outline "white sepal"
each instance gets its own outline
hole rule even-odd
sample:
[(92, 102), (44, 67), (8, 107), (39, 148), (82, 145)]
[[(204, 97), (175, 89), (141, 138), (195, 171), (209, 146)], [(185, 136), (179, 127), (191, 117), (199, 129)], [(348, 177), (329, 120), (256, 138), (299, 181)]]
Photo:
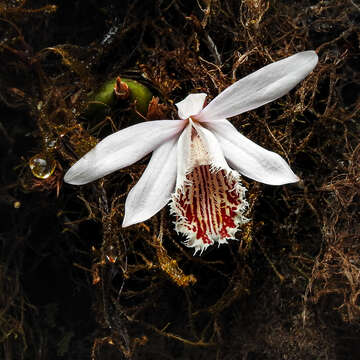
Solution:
[(127, 197), (125, 205), (125, 214), (122, 226), (125, 227), (147, 220), (161, 210), (168, 202), (175, 187), (176, 175), (176, 150), (177, 138), (172, 138), (166, 142), (154, 151), (150, 160), (144, 172), (136, 185), (132, 188)]
[(234, 126), (228, 120), (218, 120), (220, 121), (204, 123), (207, 128), (212, 131), (221, 145), (225, 156), (231, 166), (237, 170), (242, 174), (256, 181), (271, 185), (280, 185), (297, 182), (299, 179), (293, 172), (285, 160), (279, 155), (273, 152), (267, 150), (253, 142), (238, 132)]
[(203, 108), (203, 107), (207, 94), (203, 93), (198, 93), (196, 94), (190, 94), (183, 100), (175, 104), (177, 106), (178, 110), (178, 115), (180, 119), (186, 119), (190, 117), (199, 113)]
[(159, 120), (155, 121), (150, 121), (137, 124), (119, 131), (105, 138), (101, 141), (90, 151), (74, 164), (65, 175), (64, 181), (70, 184), (77, 185), (82, 185), (88, 183), (134, 163), (151, 152), (165, 142), (183, 130), (186, 122), (181, 120)]
[(259, 107), (272, 101), (286, 94), (310, 73), (314, 68), (318, 61), (318, 55), (313, 51), (304, 51), (296, 54), (276, 62), (270, 64), (256, 71), (236, 82), (222, 92), (209, 103), (195, 118), (199, 121), (210, 121), (228, 118)]

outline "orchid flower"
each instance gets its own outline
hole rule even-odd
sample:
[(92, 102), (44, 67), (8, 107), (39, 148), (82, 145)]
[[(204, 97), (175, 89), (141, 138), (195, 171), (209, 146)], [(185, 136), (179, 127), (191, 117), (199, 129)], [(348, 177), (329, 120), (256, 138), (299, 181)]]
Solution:
[(65, 182), (76, 185), (86, 184), (134, 163), (153, 151), (150, 161), (140, 179), (128, 194), (125, 205), (125, 213), (122, 226), (126, 227), (147, 220), (157, 213), (170, 201), (171, 212), (176, 216), (175, 229), (186, 236), (185, 245), (201, 252), (214, 243), (222, 244), (233, 238), (240, 225), (248, 221), (244, 214), (248, 205), (245, 196), (246, 189), (242, 186), (240, 174), (262, 183), (273, 185), (281, 185), (299, 181), (285, 160), (277, 154), (261, 147), (239, 133), (227, 119), (234, 116), (259, 107), (284, 95), (308, 75), (318, 63), (318, 57), (314, 51), (305, 51), (268, 65), (234, 83), (213, 99), (207, 106), (203, 107), (207, 95), (203, 93), (191, 94), (177, 104), (179, 120), (159, 120), (143, 122), (121, 130), (105, 138), (70, 168), (64, 178)]

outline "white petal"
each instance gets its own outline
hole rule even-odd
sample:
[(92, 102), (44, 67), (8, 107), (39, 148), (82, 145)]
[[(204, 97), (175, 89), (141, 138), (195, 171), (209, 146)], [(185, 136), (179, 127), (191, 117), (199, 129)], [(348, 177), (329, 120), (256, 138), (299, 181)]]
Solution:
[(294, 87), (312, 71), (318, 62), (318, 55), (313, 51), (305, 51), (286, 58), (266, 66), (238, 81), (226, 89), (216, 97), (196, 116), (196, 120), (203, 121), (209, 121), (223, 119), (231, 117), (259, 107), (276, 99), (284, 95)]
[(80, 185), (85, 184), (100, 178), (108, 174), (132, 164), (140, 159), (180, 132), (184, 127), (187, 122), (179, 120), (158, 120), (156, 121), (150, 121), (137, 124), (119, 131), (107, 137), (100, 142), (90, 151), (72, 166), (65, 175), (64, 181), (74, 185)]
[(184, 100), (175, 104), (177, 106), (178, 110), (178, 114), (180, 119), (186, 119), (193, 115), (195, 115), (199, 113), (203, 108), (203, 107), (207, 94), (203, 93), (199, 93), (197, 94), (191, 94), (187, 96)]
[(258, 145), (239, 133), (233, 125), (228, 120), (218, 120), (220, 121), (204, 123), (205, 126), (214, 133), (222, 147), (225, 157), (229, 162), (230, 166), (236, 169), (242, 174), (259, 182), (272, 185), (282, 185), (299, 181), (299, 179), (293, 172), (285, 160), (279, 155), (273, 152), (267, 150)]
[(176, 150), (177, 138), (173, 138), (163, 144), (153, 152), (150, 162), (136, 185), (132, 188), (127, 197), (125, 205), (125, 215), (122, 226), (125, 227), (147, 220), (158, 212), (167, 204), (170, 199), (171, 194), (174, 190), (176, 177)]

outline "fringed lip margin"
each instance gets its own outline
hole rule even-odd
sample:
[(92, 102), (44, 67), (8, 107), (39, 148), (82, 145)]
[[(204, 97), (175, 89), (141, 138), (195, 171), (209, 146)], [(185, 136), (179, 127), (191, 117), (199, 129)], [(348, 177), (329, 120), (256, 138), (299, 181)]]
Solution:
[(171, 213), (176, 216), (175, 225), (175, 229), (178, 233), (182, 233), (186, 238), (184, 244), (188, 247), (194, 248), (195, 254), (199, 251), (201, 255), (209, 246), (216, 243), (221, 244), (227, 243), (227, 240), (234, 239), (240, 225), (247, 223), (249, 220), (243, 215), (248, 207), (248, 203), (245, 198), (246, 188), (241, 185), (241, 177), (235, 170), (220, 169), (209, 164), (196, 167), (187, 173), (183, 183), (179, 184), (172, 195), (170, 205)]

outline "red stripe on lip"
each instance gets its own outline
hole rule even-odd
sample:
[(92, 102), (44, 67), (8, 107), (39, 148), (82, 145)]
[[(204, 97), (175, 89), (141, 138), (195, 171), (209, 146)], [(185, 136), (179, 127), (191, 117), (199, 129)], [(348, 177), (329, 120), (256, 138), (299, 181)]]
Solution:
[(215, 242), (223, 242), (227, 239), (232, 238), (237, 229), (239, 221), (235, 220), (243, 215), (244, 205), (243, 192), (240, 194), (237, 186), (238, 179), (224, 170), (211, 170), (211, 165), (201, 165), (194, 168), (186, 177), (183, 187), (178, 189), (173, 199), (174, 203), (173, 208), (177, 217), (177, 229), (188, 237), (188, 246), (195, 246), (194, 243), (197, 243), (196, 247), (203, 249)]

